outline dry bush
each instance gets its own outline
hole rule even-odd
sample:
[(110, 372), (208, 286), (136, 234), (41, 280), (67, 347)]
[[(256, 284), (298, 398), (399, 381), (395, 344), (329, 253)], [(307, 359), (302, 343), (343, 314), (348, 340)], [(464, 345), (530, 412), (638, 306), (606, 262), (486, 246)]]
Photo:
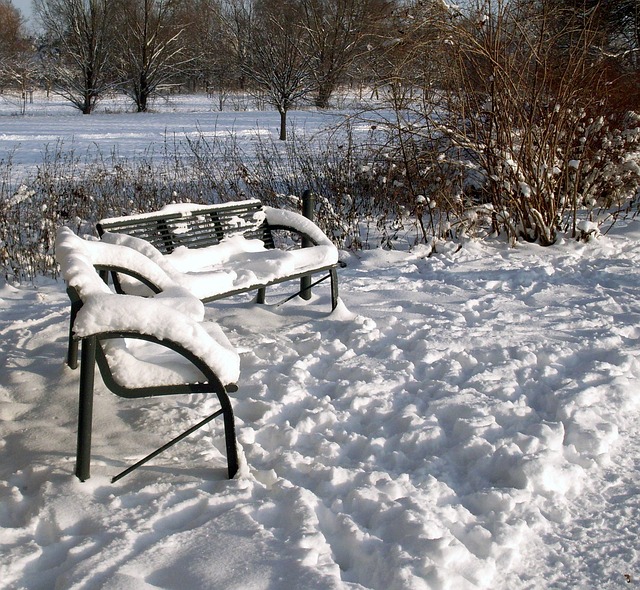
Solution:
[[(543, 0), (537, 3), (500, 0), (478, 0), (465, 13), (443, 10), (440, 4), (417, 3), (408, 30), (400, 41), (390, 44), (388, 74), (384, 80), (385, 106), (396, 114), (386, 120), (388, 155), (397, 166), (405, 189), (400, 197), (405, 204), (420, 201), (424, 239), (460, 236), (481, 231), (506, 235), (511, 242), (522, 239), (549, 245), (555, 243), (559, 231), (579, 236), (579, 218), (601, 219), (600, 211), (623, 208), (640, 184), (640, 169), (635, 162), (640, 145), (639, 117), (626, 109), (608, 56), (597, 46), (601, 38), (593, 14), (559, 8), (557, 3)], [(431, 31), (426, 41), (418, 32)]]
[[(494, 229), (505, 231), (511, 239), (535, 240), (544, 245), (554, 244), (558, 231), (569, 228), (575, 236), (578, 212), (598, 206), (613, 206), (635, 190), (639, 177), (627, 159), (637, 149), (640, 138), (637, 117), (617, 111), (610, 98), (606, 74), (606, 62), (597, 52), (598, 33), (592, 22), (571, 10), (534, 8), (528, 3), (482, 3), (476, 15), (476, 29), (456, 28), (457, 40), (451, 48), (459, 66), (452, 74), (465, 93), (451, 92), (452, 116), (448, 118), (446, 131), (451, 133), (452, 140), (463, 145), (469, 144), (485, 177), (482, 191), (494, 210)], [(465, 113), (464, 126), (454, 124)]]
[(250, 154), (244, 151), (233, 134), (208, 136), (203, 135), (180, 142), (165, 140), (164, 149), (129, 161), (114, 152), (107, 155), (96, 152), (80, 154), (60, 143), (46, 151), (34, 177), (13, 179), (11, 159), (0, 161), (0, 276), (14, 283), (31, 281), (38, 276), (57, 276), (53, 250), (56, 229), (63, 224), (82, 234), (94, 234), (96, 222), (105, 217), (133, 214), (155, 210), (170, 202), (215, 203), (257, 197), (267, 204), (301, 209), (300, 195), (307, 189), (316, 194), (315, 219), (340, 248), (365, 248), (383, 242), (391, 247), (395, 239), (418, 231), (414, 218), (407, 224), (406, 209), (401, 204), (402, 181), (395, 164), (380, 151), (379, 137), (373, 129), (356, 141), (354, 131), (347, 126), (327, 140), (294, 137), (288, 142), (258, 140)]

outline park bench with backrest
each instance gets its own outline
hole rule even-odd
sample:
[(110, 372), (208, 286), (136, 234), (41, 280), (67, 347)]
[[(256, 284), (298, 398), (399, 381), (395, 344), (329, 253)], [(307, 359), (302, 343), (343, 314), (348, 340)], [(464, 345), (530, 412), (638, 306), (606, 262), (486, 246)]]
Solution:
[[(168, 206), (157, 212), (104, 219), (98, 223), (97, 229), (103, 241), (133, 248), (157, 264), (174, 282), (188, 290), (205, 303), (241, 293), (257, 291), (257, 303), (264, 303), (266, 287), (301, 278), (299, 294), (307, 300), (310, 296), (310, 288), (328, 278), (331, 284), (331, 309), (335, 309), (338, 302), (338, 251), (326, 235), (309, 219), (295, 212), (264, 206), (258, 199), (213, 205), (179, 204)], [(114, 274), (114, 284), (119, 292), (142, 294), (147, 290), (137, 282), (121, 274)], [(302, 247), (290, 249), (275, 247), (283, 231), (294, 238)], [(312, 284), (311, 276), (324, 275)]]

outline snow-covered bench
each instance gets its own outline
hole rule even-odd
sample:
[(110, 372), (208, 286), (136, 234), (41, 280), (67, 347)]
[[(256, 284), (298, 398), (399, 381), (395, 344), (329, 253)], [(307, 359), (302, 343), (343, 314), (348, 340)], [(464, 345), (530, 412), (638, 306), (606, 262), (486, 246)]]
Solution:
[[(326, 235), (312, 221), (297, 213), (265, 206), (257, 199), (216, 205), (177, 204), (168, 206), (157, 212), (113, 218), (103, 219), (97, 225), (98, 232), (104, 242), (131, 247), (151, 259), (174, 281), (187, 289), (201, 300), (207, 302), (256, 290), (258, 303), (264, 303), (266, 287), (294, 279), (307, 279), (307, 283), (301, 283), (300, 295), (308, 299), (310, 295), (310, 287), (328, 278), (331, 282), (331, 305), (334, 310), (338, 302), (338, 251)], [(290, 232), (302, 240), (303, 247), (287, 250), (276, 248), (273, 233), (280, 230)], [(145, 290), (128, 278), (118, 274), (113, 280), (119, 292), (143, 294)], [(325, 273), (323, 278), (310, 285), (310, 276)]]
[[(223, 416), (228, 472), (230, 479), (237, 472), (238, 464), (233, 413), (228, 393), (237, 390), (236, 384), (239, 374), (239, 356), (217, 324), (204, 320), (204, 307), (201, 301), (175, 284), (149, 260), (130, 248), (80, 238), (65, 226), (58, 231), (55, 251), (72, 305), (68, 365), (77, 368), (77, 342), (81, 341), (80, 383), (76, 475), (82, 481), (89, 479), (95, 363), (99, 368), (105, 385), (117, 395), (128, 398), (191, 393), (216, 394), (221, 408), (112, 479), (118, 479), (218, 416)], [(113, 271), (122, 269), (141, 279), (162, 283), (162, 292), (152, 299), (113, 293), (96, 270)]]

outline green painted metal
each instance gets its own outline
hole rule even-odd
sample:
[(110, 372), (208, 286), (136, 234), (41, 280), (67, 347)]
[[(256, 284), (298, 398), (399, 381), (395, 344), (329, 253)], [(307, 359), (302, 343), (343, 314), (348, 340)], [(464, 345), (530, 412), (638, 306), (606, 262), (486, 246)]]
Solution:
[[(99, 368), (103, 382), (112, 392), (121, 397), (132, 399), (146, 397), (201, 393), (216, 395), (220, 404), (220, 409), (146, 457), (114, 478), (114, 482), (134, 470), (218, 416), (223, 418), (228, 477), (233, 479), (238, 469), (238, 458), (235, 431), (235, 421), (233, 411), (228, 393), (238, 391), (235, 384), (224, 386), (208, 365), (198, 357), (178, 343), (168, 339), (161, 339), (152, 335), (129, 332), (114, 331), (96, 334), (80, 339), (74, 338), (77, 351), (77, 341), (81, 342), (78, 427), (75, 475), (83, 482), (90, 477), (90, 464), (92, 429), (93, 401), (95, 378), (95, 365)], [(202, 380), (197, 382), (163, 386), (131, 388), (118, 383), (114, 378), (102, 345), (106, 340), (123, 338), (145, 340), (168, 348), (181, 355), (194, 365), (202, 374)], [(73, 320), (82, 305), (81, 299), (73, 288), (69, 288), (68, 292), (72, 302)]]

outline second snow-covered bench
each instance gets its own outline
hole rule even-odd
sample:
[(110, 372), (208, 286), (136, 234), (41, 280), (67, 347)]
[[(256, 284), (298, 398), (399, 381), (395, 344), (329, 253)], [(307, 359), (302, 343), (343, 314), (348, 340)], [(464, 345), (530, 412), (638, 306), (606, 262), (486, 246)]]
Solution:
[[(168, 206), (157, 212), (105, 219), (98, 223), (97, 228), (103, 241), (134, 248), (155, 262), (178, 284), (186, 288), (203, 301), (207, 302), (254, 290), (258, 291), (257, 301), (264, 304), (266, 287), (289, 280), (306, 278), (321, 273), (326, 275), (312, 284), (302, 283), (300, 294), (308, 298), (311, 286), (329, 278), (331, 283), (331, 305), (334, 310), (338, 302), (338, 251), (326, 235), (312, 221), (297, 213), (265, 206), (258, 199), (215, 205), (178, 204)], [(297, 236), (305, 247), (284, 250), (276, 247), (273, 233), (283, 230)], [(126, 277), (119, 275), (113, 278), (117, 288), (123, 292), (134, 292), (141, 287)]]

